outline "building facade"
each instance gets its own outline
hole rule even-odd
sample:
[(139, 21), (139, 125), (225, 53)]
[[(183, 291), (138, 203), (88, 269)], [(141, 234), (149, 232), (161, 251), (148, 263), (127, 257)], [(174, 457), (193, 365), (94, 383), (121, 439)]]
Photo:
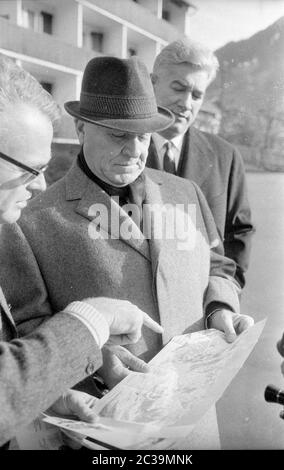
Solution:
[[(150, 71), (156, 55), (166, 44), (185, 34), (189, 27), (189, 21), (193, 5), (186, 0), (0, 0), (0, 52), (14, 59), (39, 80), (61, 106), (65, 101), (79, 99), (83, 71), (88, 60), (97, 55), (111, 55), (123, 58), (138, 55), (146, 64)], [(72, 119), (63, 111), (63, 117), (54, 138), (56, 145), (77, 143), (73, 127)]]

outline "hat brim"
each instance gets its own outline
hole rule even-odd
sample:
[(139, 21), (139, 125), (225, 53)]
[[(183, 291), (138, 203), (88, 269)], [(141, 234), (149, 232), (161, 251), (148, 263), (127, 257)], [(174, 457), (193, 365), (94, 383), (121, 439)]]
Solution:
[(175, 121), (174, 115), (167, 109), (163, 107), (158, 107), (158, 113), (150, 118), (120, 119), (107, 119), (99, 117), (91, 117), (85, 114), (80, 111), (80, 101), (69, 101), (64, 104), (64, 108), (70, 115), (83, 121), (109, 128), (113, 128), (118, 130), (136, 133), (149, 133), (161, 131), (169, 127)]

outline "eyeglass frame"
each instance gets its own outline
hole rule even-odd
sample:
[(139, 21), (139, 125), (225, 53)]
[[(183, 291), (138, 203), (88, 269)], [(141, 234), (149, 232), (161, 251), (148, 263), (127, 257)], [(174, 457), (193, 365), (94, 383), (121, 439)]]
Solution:
[(17, 167), (22, 169), (34, 176), (33, 177), (31, 176), (25, 184), (35, 179), (46, 171), (48, 165), (45, 165), (42, 169), (38, 170), (22, 163), (10, 157), (4, 153), (0, 151), (0, 157), (1, 159), (10, 163)]

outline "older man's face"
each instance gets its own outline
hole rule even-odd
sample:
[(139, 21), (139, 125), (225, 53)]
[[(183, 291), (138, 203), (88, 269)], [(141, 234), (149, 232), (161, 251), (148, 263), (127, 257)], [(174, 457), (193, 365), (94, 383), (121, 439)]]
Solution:
[[(3, 117), (5, 129), (0, 144), (0, 151), (17, 161), (33, 168), (39, 170), (49, 162), (51, 153), (50, 149), (53, 132), (52, 125), (49, 119), (41, 113), (27, 106), (15, 106), (6, 120), (4, 115)], [(28, 182), (30, 174), (24, 170), (11, 163), (5, 161), (0, 158), (0, 224), (5, 223), (13, 223), (20, 217), (22, 209), (27, 205), (27, 201), (31, 198), (32, 192), (41, 191), (46, 189), (46, 185), (43, 174), (32, 181)]]
[(77, 130), (80, 142), (83, 146), (85, 159), (92, 172), (102, 180), (111, 185), (121, 187), (132, 183), (140, 174), (144, 170), (147, 157), (150, 140), (150, 134), (136, 134), (96, 125), (79, 121), (77, 124)]
[(153, 82), (157, 103), (158, 105), (166, 107), (174, 114), (175, 118), (174, 124), (164, 131), (168, 138), (172, 138), (185, 132), (193, 123), (196, 118), (204, 99), (205, 92), (208, 85), (208, 72), (197, 70), (188, 64), (182, 63), (165, 66), (160, 68), (156, 75), (153, 76)]

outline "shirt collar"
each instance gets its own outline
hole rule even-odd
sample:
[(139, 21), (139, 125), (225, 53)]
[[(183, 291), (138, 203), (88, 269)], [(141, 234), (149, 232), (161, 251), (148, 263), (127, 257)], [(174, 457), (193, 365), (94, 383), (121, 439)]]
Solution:
[[(162, 149), (165, 143), (169, 141), (157, 133), (154, 133), (152, 136), (153, 140), (158, 151), (158, 152), (162, 151)], [(170, 140), (171, 144), (172, 143), (176, 150), (181, 151), (183, 140), (184, 134), (179, 134), (179, 135)]]

